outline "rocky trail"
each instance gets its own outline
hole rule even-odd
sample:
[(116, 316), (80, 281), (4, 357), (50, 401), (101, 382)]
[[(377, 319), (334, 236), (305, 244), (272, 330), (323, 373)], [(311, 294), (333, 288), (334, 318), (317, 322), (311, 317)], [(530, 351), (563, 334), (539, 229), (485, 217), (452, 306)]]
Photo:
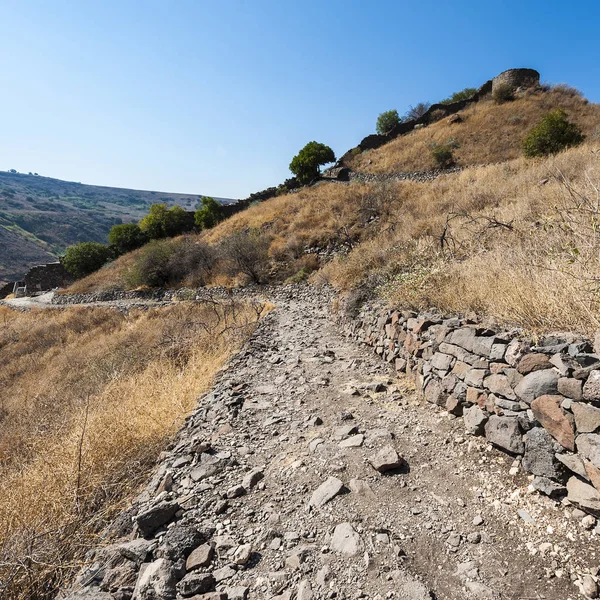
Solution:
[(275, 310), (266, 316), (248, 343), (221, 374), (213, 390), (203, 398), (162, 458), (147, 487), (110, 529), (117, 541), (90, 554), (90, 566), (80, 574), (74, 587), (62, 594), (71, 600), (252, 599), (398, 598), (403, 600), (516, 599), (576, 600), (582, 588), (593, 596), (598, 562), (595, 520), (527, 489), (529, 481), (508, 456), (492, 448), (483, 438), (466, 436), (462, 423), (445, 411), (418, 398), (408, 378), (399, 378), (383, 360), (340, 335), (326, 299), (319, 301), (314, 292), (293, 288), (278, 294)]

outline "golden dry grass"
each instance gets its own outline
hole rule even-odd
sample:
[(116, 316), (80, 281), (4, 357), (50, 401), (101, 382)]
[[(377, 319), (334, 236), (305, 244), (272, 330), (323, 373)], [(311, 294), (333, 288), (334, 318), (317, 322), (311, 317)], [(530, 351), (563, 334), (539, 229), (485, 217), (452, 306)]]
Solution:
[(216, 373), (247, 336), (260, 315), (248, 305), (183, 304), (125, 315), (107, 309), (73, 308), (62, 311), (19, 313), (0, 307), (0, 380), (2, 387), (0, 434), (0, 581), (3, 600), (51, 598), (58, 585), (73, 575), (86, 550), (98, 542), (97, 533), (134, 493), (170, 437), (193, 408), (199, 395), (210, 387)]
[(589, 143), (544, 160), (529, 161), (521, 158), (501, 164), (469, 169), (439, 179), (431, 184), (398, 183), (389, 218), (362, 244), (346, 257), (330, 263), (320, 275), (342, 289), (349, 290), (363, 285), (376, 289), (396, 305), (421, 309), (433, 306), (452, 312), (473, 311), (536, 331), (566, 329), (589, 334), (600, 325), (600, 239), (597, 234), (600, 221), (598, 186), (600, 182), (600, 156), (597, 145)]
[(453, 152), (458, 166), (490, 164), (518, 158), (521, 153), (521, 141), (528, 131), (539, 122), (546, 113), (557, 108), (565, 108), (570, 119), (578, 124), (584, 133), (589, 136), (597, 132), (600, 115), (600, 105), (590, 103), (576, 95), (571, 95), (559, 87), (549, 92), (530, 93), (514, 101), (499, 105), (490, 100), (481, 101), (460, 112), (463, 122), (458, 124), (450, 124), (443, 119), (427, 127), (399, 137), (378, 149), (365, 152), (354, 158), (352, 166), (355, 170), (373, 173), (384, 173), (406, 171), (421, 171), (435, 168), (431, 153), (431, 143), (444, 144), (451, 138), (457, 141), (459, 147)]

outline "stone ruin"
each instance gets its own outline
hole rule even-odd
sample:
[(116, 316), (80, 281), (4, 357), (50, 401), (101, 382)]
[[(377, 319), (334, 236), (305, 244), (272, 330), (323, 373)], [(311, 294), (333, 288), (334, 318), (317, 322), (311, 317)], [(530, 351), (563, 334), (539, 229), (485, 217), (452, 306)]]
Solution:
[(501, 73), (492, 80), (492, 93), (497, 90), (500, 86), (508, 85), (514, 90), (521, 88), (530, 88), (539, 86), (540, 82), (540, 73), (534, 69), (524, 68), (520, 68), (516, 69), (510, 69)]

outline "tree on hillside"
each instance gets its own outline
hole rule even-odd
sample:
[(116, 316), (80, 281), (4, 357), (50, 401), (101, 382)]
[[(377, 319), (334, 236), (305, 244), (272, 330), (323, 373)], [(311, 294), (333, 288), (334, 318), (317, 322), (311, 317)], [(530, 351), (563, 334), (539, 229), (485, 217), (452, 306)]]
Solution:
[(379, 135), (384, 135), (388, 133), (396, 126), (401, 123), (401, 120), (397, 111), (398, 110), (389, 110), (379, 114), (376, 125), (376, 130)]
[(557, 109), (547, 114), (538, 125), (533, 128), (522, 142), (523, 154), (528, 157), (543, 156), (557, 153), (565, 149), (579, 144), (583, 141), (585, 137), (577, 124), (570, 122), (567, 118), (567, 113), (562, 109)]
[(330, 147), (318, 142), (312, 141), (304, 146), (300, 151), (292, 160), (289, 166), (290, 170), (297, 178), (301, 184), (307, 184), (319, 177), (320, 173), (320, 166), (332, 162), (336, 160), (334, 152)]
[(148, 236), (143, 232), (138, 224), (132, 223), (126, 223), (124, 224), (118, 224), (112, 227), (109, 233), (108, 238), (109, 244), (117, 254), (121, 255), (136, 249), (142, 246), (148, 241)]
[(158, 239), (168, 237), (173, 237), (191, 229), (193, 225), (185, 211), (181, 206), (174, 206), (169, 209), (166, 204), (152, 204), (149, 210), (149, 214), (140, 221), (139, 225), (141, 230), (151, 239)]
[(195, 225), (201, 229), (209, 229), (215, 226), (223, 217), (221, 205), (211, 197), (204, 196), (201, 200), (201, 204), (195, 213)]
[(414, 106), (410, 106), (406, 114), (406, 120), (414, 120), (419, 118), (424, 115), (431, 106), (430, 102), (421, 102)]
[(113, 258), (112, 250), (106, 245), (95, 242), (85, 242), (73, 245), (67, 248), (63, 257), (61, 257), (61, 262), (67, 271), (77, 278), (82, 278), (98, 270), (107, 262)]

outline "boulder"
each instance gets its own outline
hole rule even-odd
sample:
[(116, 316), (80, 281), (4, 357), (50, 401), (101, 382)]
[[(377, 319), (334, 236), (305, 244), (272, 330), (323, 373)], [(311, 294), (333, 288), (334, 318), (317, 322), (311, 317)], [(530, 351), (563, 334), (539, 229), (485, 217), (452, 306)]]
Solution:
[(562, 396), (548, 395), (542, 395), (534, 400), (531, 404), (531, 408), (536, 419), (562, 446), (571, 451), (575, 450), (575, 437), (572, 424), (561, 408)]
[(209, 592), (212, 590), (216, 583), (215, 577), (209, 573), (199, 573), (193, 572), (186, 575), (177, 585), (177, 589), (182, 597), (188, 597)]
[(344, 489), (344, 485), (342, 481), (335, 477), (329, 477), (326, 481), (321, 484), (313, 493), (309, 502), (310, 505), (316, 507), (320, 507), (330, 501)]
[(550, 369), (552, 365), (547, 355), (540, 353), (530, 353), (524, 355), (519, 361), (517, 365), (517, 371), (524, 375), (539, 370)]
[(537, 476), (546, 478), (559, 479), (564, 471), (563, 464), (556, 460), (554, 447), (555, 443), (553, 439), (545, 429), (540, 427), (535, 427), (526, 433), (525, 438), (525, 450), (522, 462), (522, 465), (525, 470)]
[(545, 369), (532, 372), (524, 376), (515, 388), (515, 393), (518, 398), (530, 405), (539, 396), (556, 393), (558, 384), (558, 374), (552, 369)]
[(170, 561), (161, 558), (149, 563), (143, 564), (140, 570), (133, 594), (131, 600), (173, 600), (176, 596), (176, 579), (174, 566)]
[(436, 404), (440, 406), (444, 406), (448, 394), (443, 388), (441, 382), (437, 379), (431, 379), (427, 384), (424, 391), (424, 395), (427, 401), (433, 404)]
[(392, 446), (388, 445), (383, 448), (375, 455), (368, 460), (374, 469), (381, 473), (397, 469), (404, 464), (404, 460)]
[(582, 381), (577, 379), (565, 377), (561, 377), (558, 381), (558, 392), (564, 396), (571, 399), (576, 400), (581, 400), (583, 396), (583, 385)]
[(154, 506), (138, 515), (135, 520), (141, 533), (145, 537), (149, 537), (158, 529), (165, 524), (172, 520), (176, 513), (180, 508), (178, 503), (173, 501), (165, 501)]
[(489, 389), (492, 393), (503, 397), (509, 400), (515, 400), (516, 396), (514, 391), (512, 388), (506, 375), (498, 374), (492, 374), (484, 379), (484, 387)]
[(596, 434), (581, 434), (577, 436), (576, 441), (577, 450), (582, 457), (590, 461), (595, 467), (600, 468), (600, 435)]
[(178, 560), (187, 558), (192, 551), (206, 540), (207, 534), (200, 532), (197, 528), (185, 525), (175, 525), (170, 528), (165, 535), (162, 541), (160, 555), (173, 561), (174, 562)]
[(590, 485), (573, 476), (567, 481), (568, 500), (574, 504), (585, 510), (598, 514), (600, 513), (600, 492)]
[(585, 403), (574, 402), (571, 407), (575, 420), (576, 428), (578, 433), (592, 433), (596, 431), (600, 428), (600, 409)]
[(363, 545), (359, 535), (348, 521), (336, 526), (332, 536), (331, 545), (332, 550), (339, 553), (351, 556), (355, 555), (362, 551)]
[(583, 398), (588, 401), (600, 401), (600, 370), (591, 370), (585, 383), (583, 386)]
[(191, 552), (186, 561), (186, 571), (192, 571), (202, 567), (206, 567), (210, 565), (214, 556), (214, 548), (209, 544), (203, 544)]
[(473, 405), (463, 411), (463, 419), (465, 427), (467, 433), (473, 435), (481, 435), (485, 424), (488, 418), (478, 405)]
[(589, 479), (582, 459), (576, 454), (556, 453), (554, 457), (564, 465), (571, 471), (576, 474), (585, 479)]
[(522, 434), (517, 419), (513, 417), (501, 417), (493, 414), (489, 419), (485, 426), (485, 435), (488, 440), (495, 445), (509, 452), (516, 454), (523, 454), (525, 447), (522, 438)]

